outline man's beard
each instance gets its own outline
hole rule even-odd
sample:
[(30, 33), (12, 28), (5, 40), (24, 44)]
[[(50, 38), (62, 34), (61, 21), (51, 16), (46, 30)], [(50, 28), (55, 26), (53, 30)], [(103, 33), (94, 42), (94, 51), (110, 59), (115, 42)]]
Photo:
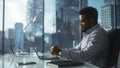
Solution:
[(81, 31), (82, 33), (86, 31), (85, 30), (81, 28)]

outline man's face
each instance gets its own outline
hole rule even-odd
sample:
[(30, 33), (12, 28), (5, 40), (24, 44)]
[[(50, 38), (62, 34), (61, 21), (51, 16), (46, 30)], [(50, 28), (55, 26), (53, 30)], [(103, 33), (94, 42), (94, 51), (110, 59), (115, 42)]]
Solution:
[(87, 19), (85, 15), (79, 15), (80, 22), (80, 26), (82, 31), (83, 32), (89, 29), (90, 27), (90, 22), (91, 24), (90, 20)]

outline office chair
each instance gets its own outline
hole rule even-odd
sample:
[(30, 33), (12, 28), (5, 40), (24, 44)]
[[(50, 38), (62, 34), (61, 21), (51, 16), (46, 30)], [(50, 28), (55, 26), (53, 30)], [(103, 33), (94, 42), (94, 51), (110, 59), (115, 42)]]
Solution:
[(109, 46), (110, 44), (109, 49), (109, 53), (107, 63), (107, 68), (117, 68), (117, 64), (120, 50), (120, 29), (114, 29), (109, 31), (108, 32), (109, 39), (110, 41), (110, 42)]

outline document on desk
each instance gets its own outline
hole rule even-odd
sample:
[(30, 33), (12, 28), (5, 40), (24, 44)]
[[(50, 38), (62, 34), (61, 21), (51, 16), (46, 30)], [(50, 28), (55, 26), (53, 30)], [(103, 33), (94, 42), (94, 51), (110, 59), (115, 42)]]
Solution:
[(62, 68), (60, 67), (64, 68), (64, 67), (77, 66), (84, 65), (84, 63), (82, 62), (76, 62), (65, 60), (61, 60), (63, 61), (55, 61), (47, 62), (47, 65), (51, 68)]

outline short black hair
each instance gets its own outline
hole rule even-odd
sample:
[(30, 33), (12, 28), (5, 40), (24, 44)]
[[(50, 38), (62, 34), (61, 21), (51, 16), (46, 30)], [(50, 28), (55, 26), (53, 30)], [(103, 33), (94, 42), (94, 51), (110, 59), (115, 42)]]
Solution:
[(97, 23), (98, 17), (98, 13), (97, 9), (96, 9), (92, 7), (84, 7), (86, 8), (82, 8), (79, 12), (79, 15), (85, 15), (89, 18), (93, 18)]

